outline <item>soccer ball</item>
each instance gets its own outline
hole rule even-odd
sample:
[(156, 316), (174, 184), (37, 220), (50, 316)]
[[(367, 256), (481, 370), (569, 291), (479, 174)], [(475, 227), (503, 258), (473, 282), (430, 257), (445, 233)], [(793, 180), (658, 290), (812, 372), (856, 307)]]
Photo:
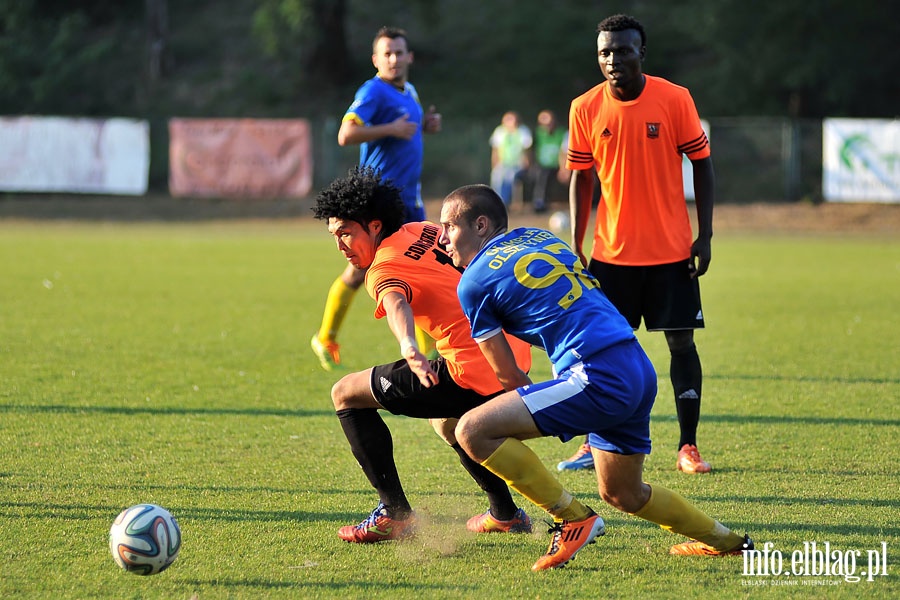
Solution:
[(181, 533), (177, 522), (167, 510), (154, 504), (140, 504), (128, 508), (121, 512), (115, 520), (110, 530), (109, 537), (110, 550), (116, 563), (123, 569), (136, 575), (152, 575), (163, 571), (176, 560), (181, 546)]
[(549, 219), (549, 227), (551, 231), (557, 234), (567, 233), (570, 228), (570, 220), (569, 213), (562, 211), (557, 211), (552, 214)]

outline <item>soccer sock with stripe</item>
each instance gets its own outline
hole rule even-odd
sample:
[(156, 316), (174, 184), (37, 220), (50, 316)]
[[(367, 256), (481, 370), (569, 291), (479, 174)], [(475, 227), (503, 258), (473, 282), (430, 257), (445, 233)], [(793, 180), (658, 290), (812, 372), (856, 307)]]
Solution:
[(700, 411), (702, 387), (702, 367), (695, 344), (691, 344), (688, 348), (681, 350), (676, 350), (671, 353), (670, 364), (670, 376), (675, 397), (675, 402), (680, 430), (679, 450), (684, 444), (696, 445), (696, 438), (700, 415)]
[(317, 336), (320, 341), (335, 341), (338, 332), (347, 313), (357, 290), (344, 282), (342, 277), (338, 277), (331, 286), (328, 293), (320, 327)]
[(378, 493), (381, 501), (387, 508), (391, 518), (404, 519), (412, 511), (402, 487), (393, 457), (392, 437), (390, 431), (376, 409), (343, 409), (336, 412), (353, 454), (365, 474)]
[(512, 488), (539, 507), (551, 514), (556, 520), (579, 521), (584, 520), (591, 514), (591, 510), (573, 497), (546, 468), (535, 453), (519, 440), (507, 437), (497, 450), (481, 464), (500, 477)]
[(518, 507), (513, 500), (506, 482), (470, 457), (457, 442), (452, 447), (458, 455), (461, 463), (466, 470), (488, 497), (491, 515), (498, 520), (505, 521), (512, 519)]
[(702, 512), (677, 493), (659, 485), (652, 485), (650, 499), (642, 508), (633, 515), (656, 524), (666, 530), (700, 541), (721, 551), (731, 550), (743, 543), (743, 538)]

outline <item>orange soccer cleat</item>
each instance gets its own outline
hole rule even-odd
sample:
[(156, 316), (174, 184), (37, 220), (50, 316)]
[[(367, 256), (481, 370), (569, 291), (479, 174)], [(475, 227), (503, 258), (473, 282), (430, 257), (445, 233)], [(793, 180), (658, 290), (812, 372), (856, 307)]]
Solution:
[(326, 341), (324, 342), (319, 339), (318, 335), (314, 335), (310, 341), (311, 348), (318, 359), (323, 369), (327, 371), (333, 371), (341, 368), (340, 348), (338, 343), (334, 341)]
[(552, 536), (547, 553), (539, 558), (532, 567), (532, 571), (538, 571), (564, 567), (585, 546), (594, 542), (596, 537), (605, 533), (605, 526), (603, 520), (592, 511), (586, 519), (579, 521), (555, 521), (549, 530)]
[(383, 541), (405, 539), (415, 535), (415, 517), (411, 514), (408, 518), (403, 520), (391, 518), (383, 504), (379, 504), (370, 516), (357, 525), (350, 525), (342, 527), (338, 530), (338, 535), (342, 540), (353, 543), (374, 543)]
[(532, 533), (532, 524), (531, 520), (524, 510), (519, 508), (514, 515), (512, 519), (504, 521), (499, 520), (492, 516), (489, 510), (482, 514), (473, 517), (468, 520), (466, 525), (468, 530), (477, 533), (491, 533), (495, 532), (512, 533)]
[(710, 464), (702, 459), (696, 446), (689, 444), (684, 444), (679, 451), (676, 465), (678, 470), (690, 474), (710, 473), (711, 469)]
[(754, 543), (746, 534), (742, 543), (734, 549), (723, 551), (718, 550), (713, 547), (699, 541), (694, 540), (672, 546), (669, 551), (669, 555), (692, 556), (718, 556), (741, 555), (744, 550), (754, 550)]

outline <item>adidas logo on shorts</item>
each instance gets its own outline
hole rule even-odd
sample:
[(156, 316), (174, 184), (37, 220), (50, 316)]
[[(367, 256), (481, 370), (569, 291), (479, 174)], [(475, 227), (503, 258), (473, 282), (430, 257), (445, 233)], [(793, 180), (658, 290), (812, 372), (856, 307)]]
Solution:
[(380, 377), (380, 383), (382, 391), (383, 392), (387, 392), (388, 389), (392, 386), (391, 382), (384, 377)]

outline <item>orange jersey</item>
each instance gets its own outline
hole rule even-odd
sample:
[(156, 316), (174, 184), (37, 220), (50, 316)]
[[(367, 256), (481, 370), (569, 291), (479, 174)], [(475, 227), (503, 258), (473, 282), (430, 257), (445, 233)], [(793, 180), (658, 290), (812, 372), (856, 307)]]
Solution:
[(596, 224), (592, 258), (618, 265), (649, 265), (671, 263), (689, 258), (693, 237), (683, 189), (682, 154), (694, 161), (710, 156), (709, 141), (703, 129), (693, 100), (688, 90), (661, 78), (646, 75), (646, 84), (638, 99), (625, 102), (613, 98), (606, 81), (572, 101), (569, 119), (569, 142), (566, 167), (573, 170), (596, 168), (601, 186), (601, 197)]
[[(365, 279), (366, 290), (376, 302), (375, 318), (386, 317), (383, 300), (387, 292), (400, 292), (411, 306), (416, 325), (435, 339), (436, 350), (446, 359), (450, 374), (458, 385), (484, 395), (489, 395), (503, 390), (492, 368), (471, 336), (471, 329), (459, 303), (456, 290), (462, 273), (452, 263), (451, 258), (437, 245), (441, 227), (431, 222), (416, 222), (403, 225), (400, 230), (389, 236), (380, 244)], [(520, 340), (507, 336), (519, 366), (526, 373), (531, 369), (530, 345)]]

